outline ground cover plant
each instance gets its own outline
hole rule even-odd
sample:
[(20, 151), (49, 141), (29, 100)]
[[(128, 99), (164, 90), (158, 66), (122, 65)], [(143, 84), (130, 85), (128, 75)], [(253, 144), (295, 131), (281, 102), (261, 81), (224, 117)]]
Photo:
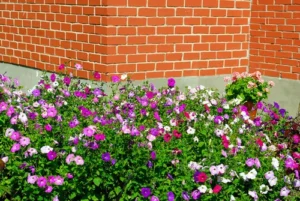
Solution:
[[(249, 119), (247, 108), (235, 101), (228, 102), (216, 89), (208, 89), (203, 86), (187, 87), (185, 91), (180, 91), (176, 86), (176, 80), (172, 78), (168, 79), (166, 86), (158, 89), (152, 84), (146, 83), (135, 87), (126, 75), (118, 76), (113, 74), (111, 83), (100, 82), (101, 75), (95, 71), (93, 87), (81, 82), (71, 75), (44, 75), (36, 86), (26, 95), (21, 89), (17, 80), (13, 80), (4, 75), (0, 75), (0, 200), (149, 200), (153, 201), (164, 200), (244, 200), (296, 200), (300, 197), (299, 162), (300, 157), (299, 144), (300, 140), (299, 127), (277, 103), (269, 104), (260, 101), (257, 103), (258, 115), (254, 120)], [(112, 92), (108, 95), (104, 90), (104, 85), (108, 85)], [(64, 71), (64, 65), (60, 65), (59, 70)], [(81, 65), (76, 64), (76, 68), (80, 69)]]

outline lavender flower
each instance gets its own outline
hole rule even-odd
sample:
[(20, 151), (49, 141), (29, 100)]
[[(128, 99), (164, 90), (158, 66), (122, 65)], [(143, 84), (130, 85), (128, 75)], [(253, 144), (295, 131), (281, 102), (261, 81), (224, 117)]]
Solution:
[(104, 153), (102, 155), (102, 160), (106, 162), (109, 162), (111, 158), (110, 153), (108, 152)]

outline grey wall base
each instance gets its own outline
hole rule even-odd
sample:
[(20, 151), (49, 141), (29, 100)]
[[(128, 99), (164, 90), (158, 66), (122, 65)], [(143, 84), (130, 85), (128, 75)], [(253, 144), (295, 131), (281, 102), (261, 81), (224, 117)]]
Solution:
[[(284, 79), (269, 77), (264, 77), (265, 80), (273, 80), (275, 83), (275, 87), (271, 91), (268, 101), (271, 103), (275, 101), (278, 102), (281, 107), (286, 109), (290, 114), (292, 116), (297, 116), (298, 108), (300, 100), (300, 81)], [(12, 65), (13, 64), (0, 63), (0, 74), (7, 73), (5, 74), (13, 78), (18, 78), (20, 82), (25, 88), (26, 91), (31, 88), (39, 82), (42, 71), (37, 70), (20, 66)], [(221, 93), (224, 92), (225, 86), (223, 79), (225, 75), (223, 76), (218, 76), (210, 77), (212, 76), (194, 77), (186, 77), (176, 78), (176, 85), (182, 89), (186, 86), (190, 86), (194, 87), (196, 86), (203, 85), (206, 87), (210, 87), (218, 89)], [(155, 84), (156, 87), (166, 86), (167, 80), (166, 78), (162, 78), (158, 79), (150, 79), (149, 82)], [(142, 81), (135, 81), (136, 85), (142, 83)]]

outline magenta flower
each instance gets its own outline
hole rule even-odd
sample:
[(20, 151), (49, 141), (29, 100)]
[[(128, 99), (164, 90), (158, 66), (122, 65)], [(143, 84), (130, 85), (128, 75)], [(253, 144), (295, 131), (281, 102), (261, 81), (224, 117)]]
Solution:
[(150, 201), (159, 201), (159, 198), (156, 196), (151, 196)]
[(194, 175), (194, 178), (195, 182), (199, 183), (198, 182), (204, 183), (207, 179), (207, 175), (203, 172), (196, 171)]
[(53, 107), (51, 107), (47, 109), (47, 116), (50, 117), (55, 117), (57, 114), (57, 110)]
[(46, 178), (41, 176), (42, 177), (39, 177), (37, 181), (37, 185), (41, 188), (45, 188), (47, 184), (47, 179)]
[(57, 153), (54, 151), (49, 151), (47, 154), (48, 161), (49, 160), (53, 160), (57, 157)]
[(19, 143), (15, 143), (15, 145), (14, 143), (11, 149), (11, 152), (15, 153), (16, 152), (20, 150), (20, 144)]
[(172, 193), (171, 191), (167, 193), (168, 201), (174, 201), (175, 200), (175, 196), (173, 192)]
[(87, 127), (83, 129), (83, 134), (87, 136), (88, 137), (92, 137), (94, 135), (95, 131), (89, 127)]
[(24, 147), (25, 146), (29, 145), (30, 143), (30, 139), (27, 137), (21, 137), (21, 139), (19, 141), (20, 145)]
[(95, 134), (94, 137), (96, 141), (104, 141), (106, 138), (107, 137), (103, 134)]
[(101, 76), (99, 72), (95, 72), (94, 74), (94, 78), (97, 80), (100, 80)]
[(116, 83), (120, 81), (120, 77), (116, 75), (113, 75), (112, 78), (112, 82)]
[(217, 185), (213, 188), (213, 193), (216, 194), (217, 194), (221, 191), (222, 187), (223, 186)]
[(285, 167), (288, 168), (292, 169), (293, 170), (298, 168), (298, 164), (296, 163), (297, 162), (292, 159), (294, 158), (289, 158), (285, 160)]
[(68, 179), (72, 179), (73, 177), (74, 176), (70, 173), (67, 173), (67, 177)]
[(53, 187), (51, 186), (46, 186), (45, 189), (46, 194), (47, 193), (51, 193), (53, 189)]
[(67, 76), (63, 78), (65, 79), (62, 81), (67, 85), (65, 86), (69, 86), (71, 81), (71, 78)]
[(187, 201), (190, 200), (190, 197), (186, 191), (185, 191), (183, 192), (182, 193), (182, 198)]
[(56, 75), (55, 74), (51, 74), (50, 77), (50, 79), (53, 83), (56, 79)]
[(14, 131), (10, 136), (11, 139), (15, 141), (19, 141), (21, 137), (21, 135), (18, 131)]
[(54, 184), (56, 180), (56, 177), (54, 176), (50, 176), (48, 177), (48, 181), (50, 184)]
[(46, 124), (44, 128), (45, 128), (45, 130), (50, 132), (51, 130), (52, 132), (52, 126), (50, 124)]
[(65, 65), (64, 64), (60, 64), (58, 68), (59, 70), (63, 70), (65, 67)]
[(7, 110), (8, 104), (5, 102), (1, 102), (0, 105), (0, 112)]
[(7, 111), (6, 113), (8, 117), (11, 117), (12, 114), (15, 113), (14, 107), (12, 106), (10, 106)]
[(198, 200), (200, 198), (201, 194), (199, 190), (194, 190), (191, 194), (191, 195), (194, 200)]
[(171, 78), (169, 78), (168, 81), (168, 85), (171, 89), (172, 88), (174, 87), (176, 82), (175, 79)]
[(300, 142), (300, 135), (296, 134), (293, 136), (293, 141), (295, 144), (299, 144)]

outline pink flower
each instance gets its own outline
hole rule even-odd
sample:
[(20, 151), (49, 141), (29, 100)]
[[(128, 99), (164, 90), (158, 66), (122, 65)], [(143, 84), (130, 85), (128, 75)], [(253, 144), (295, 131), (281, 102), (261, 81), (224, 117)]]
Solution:
[(100, 80), (101, 76), (99, 72), (95, 72), (94, 74), (94, 78), (97, 80)]
[(69, 154), (66, 158), (66, 163), (69, 164), (74, 161), (75, 157), (75, 155), (73, 154)]
[(116, 83), (120, 81), (120, 80), (119, 76), (115, 75), (113, 75), (112, 78), (112, 82)]
[(47, 193), (51, 193), (53, 189), (53, 187), (51, 186), (46, 186), (45, 189), (46, 194)]
[(273, 81), (269, 81), (268, 84), (271, 88), (272, 87), (276, 85), (275, 84)]
[(213, 188), (213, 193), (216, 194), (217, 194), (221, 191), (222, 187), (223, 186), (217, 185)]
[(29, 145), (30, 143), (30, 139), (27, 137), (21, 137), (21, 139), (19, 141), (20, 145), (24, 147), (25, 146)]
[(77, 166), (78, 165), (83, 165), (84, 163), (84, 161), (82, 157), (80, 156), (76, 156), (74, 159), (74, 160)]
[(33, 184), (38, 180), (38, 176), (34, 175), (32, 177), (29, 173), (27, 179), (27, 181), (28, 183)]
[(77, 70), (81, 70), (83, 68), (81, 64), (76, 63), (75, 66), (75, 67)]
[(10, 136), (11, 139), (15, 141), (19, 141), (21, 137), (20, 133), (16, 131), (14, 131)]
[(215, 166), (211, 166), (210, 169), (211, 174), (213, 175), (217, 175), (218, 173), (218, 168)]
[(63, 185), (64, 181), (64, 179), (60, 176), (56, 176), (55, 179), (54, 184), (59, 185)]
[(20, 144), (19, 143), (15, 143), (15, 145), (14, 143), (11, 149), (11, 152), (15, 153), (16, 152), (20, 150)]
[(18, 115), (16, 115), (12, 117), (10, 121), (11, 124), (13, 125), (17, 124), (17, 119), (18, 121), (17, 116)]

